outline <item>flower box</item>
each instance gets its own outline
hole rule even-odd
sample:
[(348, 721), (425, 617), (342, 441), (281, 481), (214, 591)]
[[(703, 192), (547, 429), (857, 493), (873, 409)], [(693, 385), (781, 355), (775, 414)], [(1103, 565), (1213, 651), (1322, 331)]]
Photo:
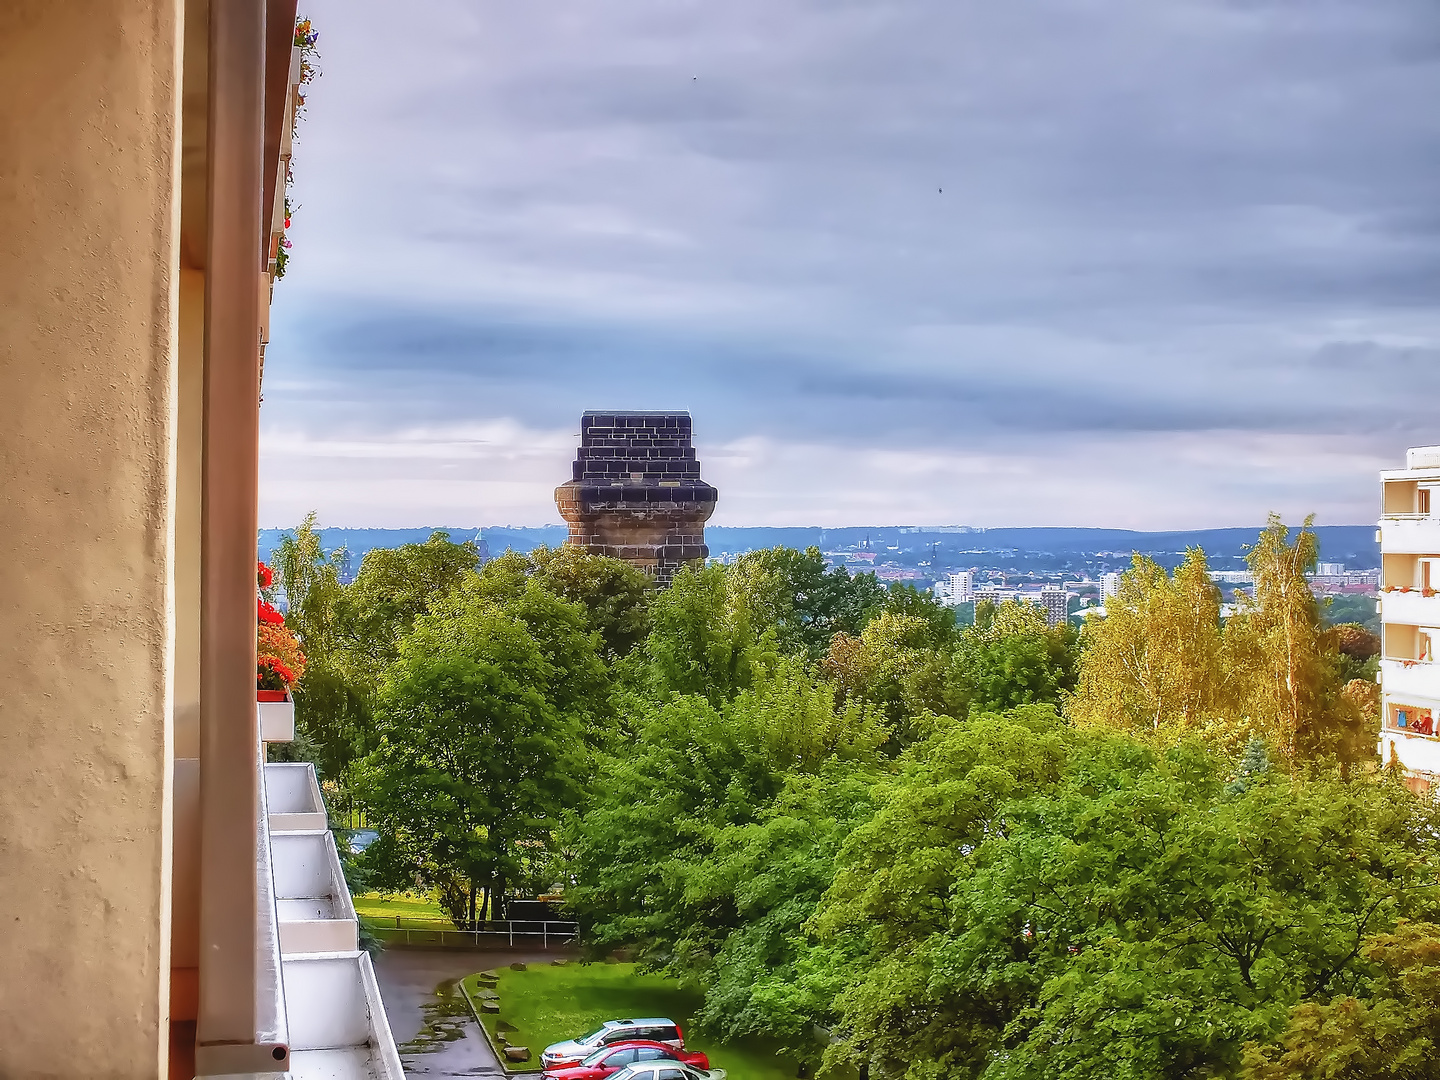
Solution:
[(284, 690), (277, 690), (257, 689), (256, 694), (256, 698), (257, 702), (285, 702), (289, 700), (288, 691)]

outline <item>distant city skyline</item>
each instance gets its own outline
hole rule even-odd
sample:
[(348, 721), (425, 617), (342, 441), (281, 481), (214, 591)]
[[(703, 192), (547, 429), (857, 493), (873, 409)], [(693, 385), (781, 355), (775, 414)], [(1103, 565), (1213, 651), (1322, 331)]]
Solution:
[(584, 408), (690, 409), (706, 479), (721, 491), (712, 524), (851, 524), (870, 520), (1184, 528), (1262, 521), (1268, 511), (1335, 524), (1375, 520), (1375, 476), (1410, 446), (1440, 441), (1430, 406), (1440, 386), (1440, 239), (1431, 165), (1440, 150), (1430, 105), (1440, 94), (1440, 55), (1424, 47), (1440, 26), (1433, 0), (1319, 0), (1311, 6), (1124, 0), (1105, 5), (919, 0), (860, 6), (819, 0), (506, 4), (424, 0), (405, 9), (414, 33), (393, 33), (393, 6), (373, 0), (312, 0), (322, 55), (296, 146), (291, 265), (276, 294), (264, 392), (262, 522), (283, 526), (313, 507), (326, 522), (390, 527), (438, 519), (481, 525), (554, 521), (553, 488), (566, 479)]

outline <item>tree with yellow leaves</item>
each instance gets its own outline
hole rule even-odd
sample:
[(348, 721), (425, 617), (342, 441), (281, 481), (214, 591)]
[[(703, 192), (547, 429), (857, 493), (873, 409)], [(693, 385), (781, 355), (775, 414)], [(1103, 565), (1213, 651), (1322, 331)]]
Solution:
[(1247, 558), (1256, 583), (1254, 597), (1238, 595), (1238, 611), (1221, 626), (1219, 591), (1210, 581), (1203, 551), (1193, 548), (1173, 575), (1139, 554), (1107, 607), (1107, 619), (1088, 628), (1077, 690), (1066, 701), (1067, 713), (1081, 726), (1120, 728), (1169, 744), (1194, 733), (1236, 755), (1252, 738), (1260, 738), (1287, 762), (1335, 756), (1345, 763), (1363, 760), (1369, 752), (1367, 704), (1357, 692), (1342, 693), (1337, 632), (1326, 628), (1305, 574), (1315, 565), (1318, 548), (1309, 518), (1293, 540), (1279, 517), (1273, 514)]
[(1288, 760), (1335, 756), (1347, 762), (1360, 759), (1366, 751), (1358, 709), (1343, 695), (1336, 633), (1324, 627), (1321, 611), (1305, 575), (1314, 568), (1319, 553), (1311, 515), (1290, 542), (1290, 530), (1273, 514), (1246, 558), (1255, 579), (1254, 597), (1238, 596), (1239, 611), (1226, 624), (1224, 636), (1227, 667), (1237, 674), (1242, 693), (1238, 708), (1257, 732)]
[(1210, 581), (1204, 552), (1199, 547), (1188, 550), (1184, 563), (1171, 576), (1152, 559), (1136, 554), (1130, 571), (1122, 576), (1119, 591), (1106, 604), (1106, 619), (1086, 627), (1078, 687), (1067, 701), (1067, 712), (1081, 726), (1120, 727), (1136, 733), (1149, 733), (1168, 743), (1224, 721), (1234, 696), (1222, 659), (1219, 591)]

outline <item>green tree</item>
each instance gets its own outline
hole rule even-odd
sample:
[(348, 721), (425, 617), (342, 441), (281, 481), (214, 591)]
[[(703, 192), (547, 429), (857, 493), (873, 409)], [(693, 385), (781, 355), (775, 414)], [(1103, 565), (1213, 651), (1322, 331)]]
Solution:
[(1325, 1003), (1306, 1001), (1294, 1007), (1278, 1044), (1250, 1043), (1245, 1049), (1245, 1080), (1432, 1080), (1440, 1075), (1440, 924), (1401, 920), (1391, 932), (1369, 936), (1361, 955), (1376, 971), (1368, 997), (1341, 995)]
[[(1034, 605), (1011, 599), (998, 606), (990, 605), (983, 621), (961, 631), (956, 645), (952, 648), (945, 675), (949, 701), (965, 702), (968, 708), (984, 712), (1002, 711), (1022, 704), (1057, 704), (1075, 687), (1079, 660), (1079, 632), (1067, 622), (1049, 628), (1043, 612)], [(935, 709), (963, 717), (965, 710)]]
[(757, 644), (745, 610), (729, 602), (726, 567), (713, 565), (702, 568), (683, 567), (673, 578), (671, 587), (657, 594), (651, 604), (651, 628), (644, 647), (656, 693), (701, 695), (717, 705), (751, 684), (759, 658)]
[(403, 545), (392, 549), (373, 549), (364, 555), (357, 577), (347, 589), (347, 633), (358, 671), (377, 677), (397, 657), (399, 641), (435, 599), (453, 591), (479, 565), (479, 550), (471, 540), (456, 545), (447, 532), (436, 530), (424, 543)]
[(829, 1052), (830, 1061), (869, 1061), (897, 1076), (1135, 1080), (1235, 1075), (1245, 1042), (1270, 1043), (1284, 1030), (1292, 1006), (1355, 992), (1375, 975), (1362, 953), (1367, 937), (1435, 911), (1436, 812), (1395, 785), (1256, 771), (1237, 792), (1228, 760), (1189, 742), (1161, 751), (1122, 734), (1077, 732), (1033, 707), (952, 726), (906, 754), (904, 776), (883, 796), (877, 813), (848, 839), (816, 926), (832, 940), (863, 942), (869, 961), (836, 999), (840, 1040)]
[(779, 647), (784, 651), (816, 658), (824, 656), (835, 633), (858, 634), (870, 619), (883, 608), (888, 596), (872, 574), (851, 575), (844, 567), (829, 568), (818, 546), (801, 551), (780, 546), (742, 554), (728, 570), (728, 582), (733, 602), (742, 607), (755, 634), (772, 631)]
[(676, 695), (631, 721), (635, 739), (603, 757), (586, 809), (567, 829), (576, 878), (566, 902), (582, 919), (594, 947), (635, 946), (646, 961), (706, 987), (705, 1024), (726, 1034), (759, 1033), (801, 1045), (832, 993), (802, 928), (830, 879), (833, 856), (850, 825), (867, 812), (870, 788), (882, 761), (876, 752), (886, 736), (873, 714), (855, 704), (837, 706), (833, 689), (790, 659), (747, 690), (717, 706), (701, 695)]
[(297, 734), (311, 753), (301, 760), (313, 760), (323, 779), (336, 786), (331, 795), (340, 810), (349, 809), (347, 778), (349, 767), (363, 747), (370, 728), (373, 680), (354, 665), (349, 598), (339, 576), (335, 552), (325, 553), (315, 511), (311, 511), (294, 531), (283, 534), (271, 558), (278, 585), (285, 591), (285, 622), (298, 638), (307, 659), (306, 671), (294, 690)]
[(896, 615), (919, 619), (927, 625), (930, 644), (938, 648), (954, 643), (958, 630), (954, 610), (936, 601), (930, 594), (921, 592), (913, 586), (902, 582), (894, 582), (889, 587), (884, 597), (883, 611)]
[(522, 870), (523, 845), (548, 845), (561, 813), (578, 799), (579, 748), (586, 717), (566, 685), (568, 672), (551, 661), (526, 622), (479, 595), (457, 597), (420, 616), (398, 645), (398, 656), (381, 681), (376, 710), (378, 743), (361, 765), (357, 784), (372, 823), (381, 833), (367, 859), (390, 887), (420, 886), (433, 889), (456, 924), (471, 922), (485, 909), (484, 896), (504, 897), (506, 884)]
[(552, 549), (543, 546), (530, 551), (529, 558), (535, 579), (557, 596), (580, 604), (586, 613), (588, 628), (600, 634), (605, 655), (612, 661), (628, 654), (645, 639), (649, 629), (649, 604), (654, 591), (651, 579), (637, 568), (622, 560), (587, 553), (578, 548), (567, 545)]

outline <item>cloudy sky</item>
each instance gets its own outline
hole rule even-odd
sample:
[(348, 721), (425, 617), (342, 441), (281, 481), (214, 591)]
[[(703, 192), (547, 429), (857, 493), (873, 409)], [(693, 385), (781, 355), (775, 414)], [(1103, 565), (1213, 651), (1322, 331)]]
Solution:
[(705, 477), (721, 490), (714, 524), (1063, 524), (1165, 529), (1257, 523), (1268, 510), (1346, 524), (1374, 519), (1378, 469), (1399, 466), (1406, 445), (1440, 442), (1440, 5), (1427, 0), (518, 0), (304, 0), (320, 31), (321, 67), (296, 146), (292, 270), (277, 290), (263, 411), (262, 525), (289, 525), (313, 507), (330, 526), (538, 524), (557, 520), (552, 489), (566, 478), (584, 408), (679, 408), (693, 412)]

